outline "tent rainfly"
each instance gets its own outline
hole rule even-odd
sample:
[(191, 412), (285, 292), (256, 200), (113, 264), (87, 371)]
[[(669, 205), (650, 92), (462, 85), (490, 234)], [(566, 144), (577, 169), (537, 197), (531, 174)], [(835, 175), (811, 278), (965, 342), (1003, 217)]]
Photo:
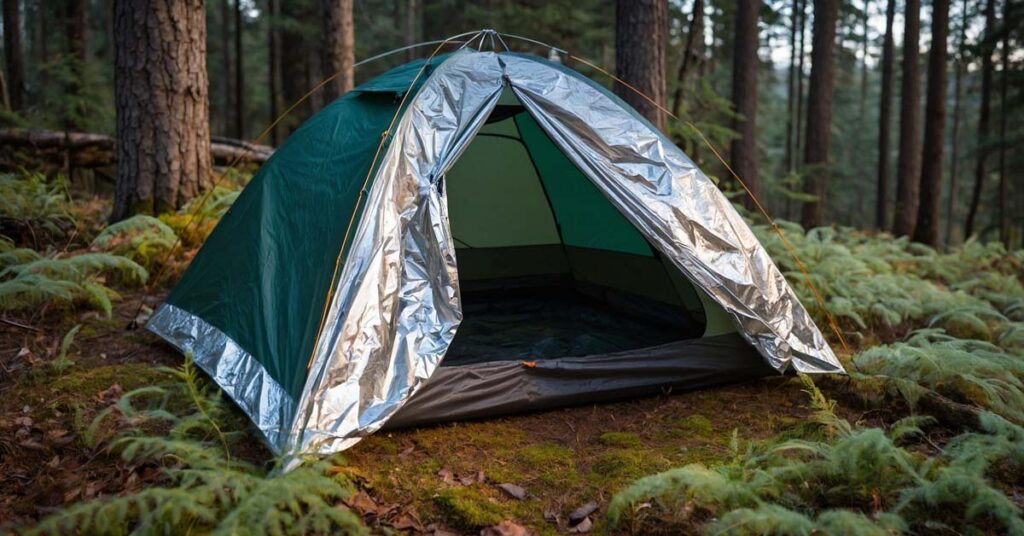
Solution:
[(253, 178), (209, 238), (169, 297), (152, 315), (147, 328), (192, 357), (255, 423), (272, 449), (281, 455), (340, 451), (381, 428), (487, 416), (747, 380), (792, 369), (808, 373), (843, 372), (840, 363), (772, 260), (725, 196), (672, 142), (607, 89), (562, 65), (526, 54), (464, 50), (395, 68), (337, 99), (296, 130)]

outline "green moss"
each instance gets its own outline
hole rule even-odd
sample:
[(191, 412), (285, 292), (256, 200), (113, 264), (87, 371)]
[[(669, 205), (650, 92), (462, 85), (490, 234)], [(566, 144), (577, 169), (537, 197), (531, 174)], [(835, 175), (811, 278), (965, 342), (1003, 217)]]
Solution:
[(711, 423), (707, 418), (702, 415), (696, 414), (678, 420), (673, 423), (673, 429), (674, 435), (681, 436), (707, 437), (714, 431)]
[(57, 394), (71, 395), (76, 398), (92, 398), (99, 392), (107, 389), (118, 383), (126, 392), (143, 386), (165, 384), (168, 380), (168, 376), (151, 365), (139, 363), (127, 363), (101, 367), (85, 370), (71, 369), (52, 383), (51, 390)]
[(465, 487), (457, 487), (445, 490), (433, 498), (435, 504), (440, 507), (449, 522), (455, 527), (466, 530), (477, 529), (498, 524), (505, 518), (503, 511), (479, 486), (469, 486)]
[(605, 432), (599, 438), (599, 442), (607, 446), (620, 447), (637, 447), (641, 446), (641, 440), (636, 434), (624, 432)]
[(643, 453), (624, 449), (614, 449), (600, 454), (591, 469), (596, 475), (606, 478), (629, 477), (635, 478), (644, 475), (645, 457)]

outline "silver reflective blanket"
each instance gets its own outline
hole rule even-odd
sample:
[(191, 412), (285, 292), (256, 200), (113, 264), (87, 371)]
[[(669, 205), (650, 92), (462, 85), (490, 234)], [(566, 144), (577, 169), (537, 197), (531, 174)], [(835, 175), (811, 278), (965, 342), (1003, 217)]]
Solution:
[(375, 179), (321, 337), (292, 429), (292, 452), (334, 452), (379, 429), (433, 373), (453, 337), (461, 318), (457, 272), (442, 177), (481, 126), (507, 83), (549, 136), (627, 218), (671, 261), (733, 317), (739, 330), (773, 368), (782, 372), (791, 366), (802, 372), (842, 372), (840, 363), (774, 263), (726, 197), (672, 142), (581, 75), (531, 57), (465, 50), (452, 56), (433, 73), (404, 114)]

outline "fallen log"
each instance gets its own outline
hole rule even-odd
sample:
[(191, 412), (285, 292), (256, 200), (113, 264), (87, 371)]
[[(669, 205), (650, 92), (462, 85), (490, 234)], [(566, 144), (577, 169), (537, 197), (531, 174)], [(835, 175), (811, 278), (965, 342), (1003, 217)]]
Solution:
[[(0, 129), (0, 162), (19, 160), (11, 152), (15, 151), (30, 152), (29, 158), (46, 161), (61, 166), (69, 165), (82, 168), (104, 167), (117, 164), (114, 138), (103, 134), (41, 130), (11, 129)], [(236, 162), (262, 164), (273, 154), (273, 147), (253, 144), (245, 141), (222, 138), (214, 138), (211, 142), (211, 155), (215, 165), (226, 166)]]

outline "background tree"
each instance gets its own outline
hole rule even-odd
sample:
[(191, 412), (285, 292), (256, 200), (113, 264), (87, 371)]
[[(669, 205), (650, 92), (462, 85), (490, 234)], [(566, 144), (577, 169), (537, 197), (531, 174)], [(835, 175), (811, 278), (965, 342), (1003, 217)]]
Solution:
[(920, 25), (920, 0), (906, 0), (904, 16), (904, 35), (901, 92), (899, 152), (897, 170), (897, 195), (894, 216), (893, 232), (898, 236), (913, 234), (916, 221), (919, 198), (921, 157), (920, 116), (920, 90), (918, 50)]
[[(756, 125), (758, 96), (758, 13), (761, 4), (760, 0), (738, 0), (736, 7), (732, 94), (734, 110), (738, 114), (733, 123), (733, 129), (740, 135), (732, 141), (730, 155), (732, 168), (744, 182), (749, 190), (750, 195), (760, 199), (760, 183), (758, 174), (757, 133)], [(754, 200), (744, 195), (743, 204), (752, 210), (755, 206)]]
[(326, 25), (325, 34), (326, 43), (324, 65), (325, 70), (324, 76), (329, 77), (337, 73), (341, 74), (327, 85), (327, 99), (332, 100), (342, 95), (354, 87), (354, 68), (355, 40), (353, 14), (353, 0), (322, 0), (323, 17)]
[(25, 73), (23, 53), (21, 42), (21, 30), (18, 0), (3, 0), (3, 22), (5, 61), (7, 72), (7, 90), (11, 109), (15, 111), (22, 110), (24, 103), (25, 79)]
[(805, 192), (814, 196), (816, 200), (803, 203), (801, 222), (807, 228), (824, 225), (824, 209), (828, 183), (833, 91), (834, 87), (834, 48), (836, 40), (836, 27), (839, 10), (838, 2), (827, 0), (815, 0), (812, 39), (811, 70), (808, 93), (805, 155), (804, 159), (808, 172), (808, 177), (805, 183)]
[(1012, 112), (1008, 100), (1008, 91), (1010, 74), (1009, 59), (1011, 53), (1009, 43), (1013, 18), (1013, 0), (1004, 0), (1001, 57), (1000, 95), (1000, 121), (999, 144), (999, 179), (998, 220), (999, 238), (1005, 245), (1010, 246), (1010, 220), (1009, 207), (1011, 203), (1006, 163), (1007, 153), (1007, 125), (1008, 117)]
[[(275, 121), (282, 111), (281, 102), (281, 38), (279, 28), (279, 20), (281, 13), (280, 0), (268, 0), (268, 53), (268, 79), (269, 101), (269, 122)], [(269, 144), (276, 146), (281, 143), (281, 130), (275, 127), (271, 130)]]
[(242, 0), (235, 0), (234, 19), (234, 61), (235, 65), (233, 72), (235, 77), (234, 88), (234, 103), (235, 109), (234, 118), (235, 122), (234, 129), (234, 137), (238, 139), (244, 139), (246, 135), (246, 89), (245, 80), (245, 68), (244, 61), (245, 55), (243, 41), (245, 24)]
[(934, 0), (932, 14), (931, 48), (929, 53), (928, 86), (926, 105), (922, 170), (920, 181), (920, 200), (914, 235), (914, 240), (934, 246), (939, 244), (939, 223), (943, 177), (943, 157), (945, 141), (944, 128), (946, 112), (947, 50), (949, 19), (949, 0)]
[(986, 175), (986, 161), (989, 151), (990, 112), (993, 69), (992, 55), (994, 47), (994, 39), (996, 22), (995, 11), (995, 0), (987, 0), (984, 11), (985, 23), (984, 33), (979, 48), (979, 54), (981, 58), (981, 90), (977, 137), (976, 161), (972, 194), (965, 223), (965, 238), (969, 238), (975, 233), (975, 221), (979, 207)]
[(891, 122), (890, 113), (891, 109), (894, 67), (894, 48), (893, 27), (896, 4), (895, 0), (888, 0), (886, 10), (886, 26), (883, 44), (881, 70), (881, 91), (879, 107), (878, 152), (877, 184), (876, 199), (876, 227), (881, 230), (888, 229), (888, 214), (890, 182), (890, 144)]
[[(617, 0), (616, 7), (615, 59), (617, 76), (659, 104), (664, 105), (666, 92), (665, 55), (667, 24), (667, 5), (665, 0)], [(617, 94), (660, 129), (665, 130), (665, 115), (657, 106), (627, 87), (617, 84), (614, 89)]]
[(946, 212), (946, 218), (945, 240), (947, 244), (953, 243), (953, 233), (957, 220), (959, 177), (960, 164), (959, 160), (961, 111), (962, 89), (965, 68), (967, 63), (966, 54), (966, 33), (969, 20), (967, 0), (963, 0), (962, 7), (958, 41), (956, 49), (957, 55), (955, 66), (954, 101), (951, 138), (950, 183)]
[(150, 3), (144, 0), (116, 0), (114, 5), (115, 78), (117, 177), (112, 220), (119, 220), (138, 212), (156, 213), (179, 208), (210, 185), (210, 144), (207, 91), (205, 6), (203, 0), (171, 0)]

